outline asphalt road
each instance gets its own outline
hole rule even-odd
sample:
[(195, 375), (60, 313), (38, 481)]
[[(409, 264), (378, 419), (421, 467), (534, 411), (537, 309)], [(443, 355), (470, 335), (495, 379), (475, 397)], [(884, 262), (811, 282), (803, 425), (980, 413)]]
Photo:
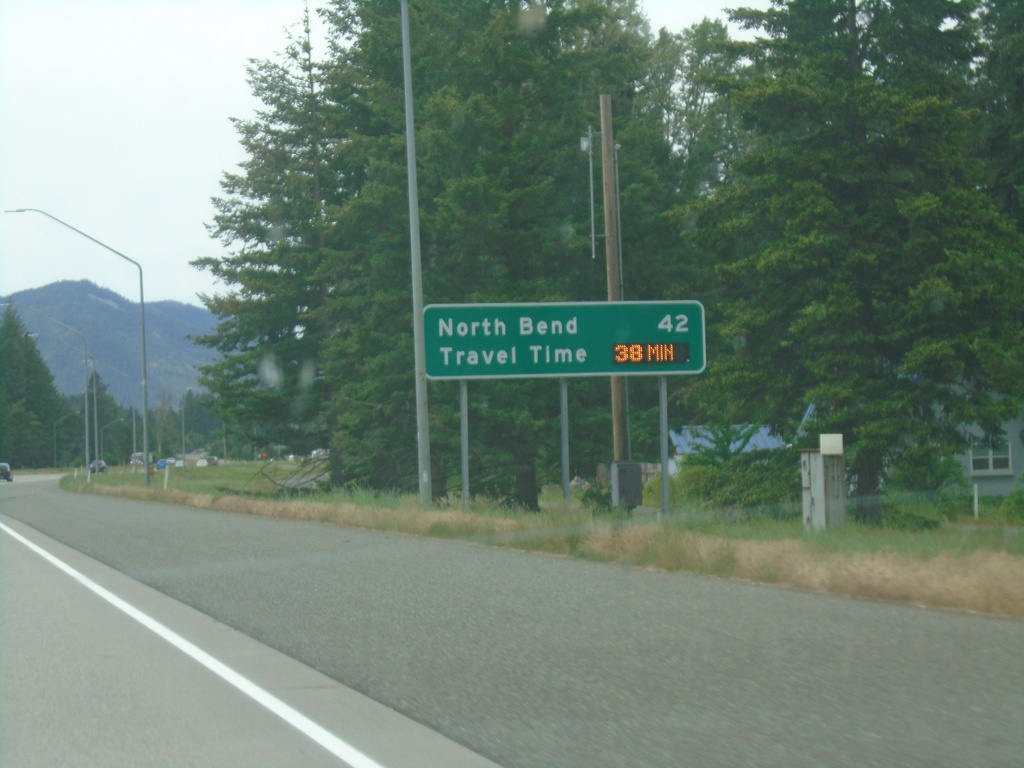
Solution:
[(0, 493), (0, 518), (17, 519), (58, 541), (417, 721), (503, 766), (598, 768), (604, 766), (1022, 766), (1024, 757), (1024, 623), (846, 599), (450, 542), (95, 497), (64, 495), (48, 484), (36, 490)]
[[(492, 768), (497, 766), (421, 725), (214, 620), (10, 518), (0, 515), (0, 766), (74, 766), (110, 768), (156, 766), (310, 766), (366, 768), (421, 768), (425, 765)], [(0, 501), (26, 493), (23, 484), (16, 493), (0, 493)]]

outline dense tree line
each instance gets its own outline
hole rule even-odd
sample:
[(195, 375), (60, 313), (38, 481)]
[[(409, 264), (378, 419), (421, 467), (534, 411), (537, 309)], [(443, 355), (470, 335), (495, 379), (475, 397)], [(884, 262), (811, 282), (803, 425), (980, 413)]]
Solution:
[[(99, 458), (111, 466), (127, 464), (133, 451), (141, 451), (142, 419), (137, 409), (119, 404), (109, 392), (107, 384), (96, 371), (94, 358), (77, 358), (87, 372), (84, 376), (87, 394), (62, 395), (57, 392), (52, 375), (38, 349), (36, 339), (31, 335), (12, 306), (4, 308), (0, 329), (0, 460), (18, 469), (50, 467), (85, 467), (87, 451), (90, 461)], [(232, 458), (252, 458), (264, 444), (258, 435), (226, 432), (223, 420), (210, 409), (210, 395), (189, 391), (180, 403), (161, 402), (149, 417), (153, 433), (151, 449), (154, 457), (180, 455), (183, 443), (188, 452), (201, 451), (223, 455), (227, 447)], [(85, 412), (88, 407), (88, 426)]]
[(51, 429), (64, 415), (62, 401), (55, 388), (52, 377), (35, 344), (17, 313), (11, 306), (6, 306), (0, 324), (0, 426), (0, 460), (16, 468), (48, 465), (52, 452)]
[[(626, 299), (698, 298), (709, 310), (709, 369), (699, 380), (673, 382), (676, 418), (697, 423), (765, 423), (788, 437), (810, 413), (815, 430), (845, 433), (858, 489), (869, 498), (897, 465), (928, 467), (965, 446), (965, 424), (979, 424), (993, 437), (1024, 402), (1022, 318), (1021, 11), (1014, 1), (776, 0), (768, 11), (735, 10), (731, 18), (753, 37), (735, 42), (721, 22), (707, 21), (677, 33), (651, 31), (634, 0), (457, 0), (413, 3), (411, 17), (425, 297), (428, 303), (604, 300), (604, 260), (591, 258), (588, 164), (578, 141), (598, 120), (599, 95), (611, 94), (621, 182), (624, 292)], [(221, 354), (203, 373), (219, 414), (235, 428), (301, 451), (331, 446), (335, 481), (412, 490), (417, 479), (399, 0), (332, 0), (321, 12), (329, 34), (326, 51), (313, 51), (308, 20), (275, 61), (252, 61), (248, 77), (264, 108), (236, 123), (247, 160), (224, 179), (211, 232), (231, 248), (231, 256), (193, 262), (222, 279), (228, 290), (203, 299), (221, 323), (203, 342)], [(535, 506), (538, 483), (558, 476), (558, 385), (544, 380), (478, 382), (471, 387), (474, 488)], [(588, 475), (611, 454), (607, 381), (573, 380), (571, 391), (573, 469)], [(456, 385), (435, 382), (429, 390), (435, 492), (458, 472), (458, 397)], [(633, 456), (656, 458), (656, 396), (648, 380), (630, 382)], [(936, 481), (923, 469), (918, 483)]]

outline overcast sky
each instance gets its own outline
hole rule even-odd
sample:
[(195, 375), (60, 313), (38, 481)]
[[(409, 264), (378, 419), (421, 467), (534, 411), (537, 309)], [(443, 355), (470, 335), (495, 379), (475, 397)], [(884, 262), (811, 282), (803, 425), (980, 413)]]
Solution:
[[(229, 117), (250, 118), (257, 106), (247, 87), (245, 68), (250, 59), (272, 58), (286, 43), (285, 29), (301, 23), (304, 0), (1, 0), (0, 5), (0, 205), (5, 209), (38, 207), (142, 264), (147, 301), (175, 300), (199, 305), (196, 293), (217, 291), (208, 274), (188, 266), (194, 257), (224, 254), (219, 242), (209, 239), (204, 226), (214, 217), (210, 199), (220, 193), (219, 179), (244, 159)], [(0, 296), (62, 280), (88, 279), (135, 301), (138, 297), (138, 271), (131, 265), (39, 214), (0, 214)], [(641, 0), (653, 27), (678, 31), (705, 17), (725, 19), (723, 7), (767, 5), (767, 0)]]

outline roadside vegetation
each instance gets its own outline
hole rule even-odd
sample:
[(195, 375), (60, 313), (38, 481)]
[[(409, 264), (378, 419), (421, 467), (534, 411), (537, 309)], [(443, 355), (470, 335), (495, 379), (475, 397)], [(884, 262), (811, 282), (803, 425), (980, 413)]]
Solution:
[[(294, 470), (289, 461), (268, 464), (236, 463), (153, 472), (148, 490), (140, 473), (117, 467), (85, 484), (84, 475), (64, 477), (64, 490), (107, 494), (227, 512), (269, 516), (468, 541), (605, 562), (714, 576), (858, 598), (901, 602), (1024, 619), (1024, 515), (1017, 512), (1021, 491), (1005, 500), (985, 500), (976, 519), (971, 510), (926, 497), (897, 499), (897, 506), (916, 508), (921, 516), (940, 520), (938, 525), (920, 529), (863, 525), (852, 522), (842, 529), (805, 533), (798, 505), (792, 500), (773, 505), (719, 505), (674, 491), (672, 513), (663, 517), (648, 505), (626, 513), (594, 502), (595, 493), (575, 489), (567, 504), (556, 486), (544, 489), (540, 512), (528, 512), (474, 497), (467, 512), (456, 497), (425, 509), (414, 495), (351, 489), (290, 496), (274, 483)], [(657, 479), (648, 490), (652, 500), (661, 494)]]

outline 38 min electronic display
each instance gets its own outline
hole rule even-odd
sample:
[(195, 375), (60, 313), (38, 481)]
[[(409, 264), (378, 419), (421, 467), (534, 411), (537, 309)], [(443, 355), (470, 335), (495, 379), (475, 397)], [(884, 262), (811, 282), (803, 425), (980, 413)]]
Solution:
[(690, 343), (650, 342), (626, 342), (613, 344), (613, 362), (617, 365), (627, 366), (636, 364), (681, 363), (689, 362), (690, 356)]

